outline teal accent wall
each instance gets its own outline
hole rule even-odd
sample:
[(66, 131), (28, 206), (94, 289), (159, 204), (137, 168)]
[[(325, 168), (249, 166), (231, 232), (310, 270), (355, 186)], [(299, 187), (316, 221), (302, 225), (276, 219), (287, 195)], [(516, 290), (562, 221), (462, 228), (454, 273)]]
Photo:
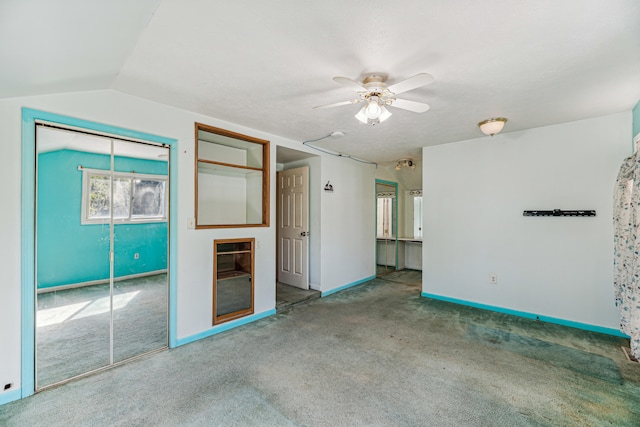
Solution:
[(634, 137), (640, 133), (640, 100), (633, 109), (632, 111), (633, 123), (633, 137)]
[[(80, 165), (85, 168), (110, 170), (110, 156), (70, 150), (61, 150), (38, 154), (37, 251), (37, 288), (46, 288), (109, 278), (109, 261), (110, 231), (108, 225), (94, 224), (81, 225), (82, 179), (82, 170), (77, 169)], [(118, 277), (167, 269), (167, 222), (136, 224), (115, 224), (114, 229), (114, 277)], [(167, 176), (167, 162), (115, 156), (114, 161), (114, 170), (120, 172), (132, 172)], [(139, 259), (134, 259), (134, 253), (139, 253)]]

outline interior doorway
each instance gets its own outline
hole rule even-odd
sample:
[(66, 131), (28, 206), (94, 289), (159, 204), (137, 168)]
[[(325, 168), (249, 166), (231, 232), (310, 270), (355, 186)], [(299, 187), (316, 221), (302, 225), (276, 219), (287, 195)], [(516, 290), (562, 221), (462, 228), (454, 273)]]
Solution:
[(302, 289), (309, 289), (308, 259), (309, 255), (309, 247), (308, 240), (310, 236), (309, 225), (309, 166), (303, 166), (277, 172), (277, 281), (292, 286)]
[(168, 347), (169, 291), (168, 269), (169, 257), (169, 146), (104, 135), (43, 122), (36, 125), (35, 214), (35, 385), (36, 391), (139, 356)]
[(311, 255), (320, 248), (312, 230), (319, 223), (318, 212), (312, 211), (312, 205), (319, 205), (319, 194), (312, 191), (310, 186), (315, 184), (313, 180), (319, 170), (319, 157), (309, 153), (278, 146), (276, 150), (277, 180), (276, 235), (276, 310), (284, 310), (300, 302), (320, 297), (319, 290), (311, 288), (318, 287), (319, 263)]
[(381, 277), (398, 269), (398, 184), (394, 182), (379, 180), (375, 180), (376, 203), (375, 207), (376, 231), (376, 276)]

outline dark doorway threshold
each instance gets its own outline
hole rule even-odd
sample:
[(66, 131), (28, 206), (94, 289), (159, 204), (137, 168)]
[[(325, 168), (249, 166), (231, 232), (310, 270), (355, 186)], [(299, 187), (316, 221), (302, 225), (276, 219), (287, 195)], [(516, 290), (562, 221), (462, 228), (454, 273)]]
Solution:
[(276, 285), (276, 311), (279, 312), (285, 311), (298, 304), (304, 303), (314, 299), (320, 298), (321, 292), (313, 289), (305, 290), (278, 282)]

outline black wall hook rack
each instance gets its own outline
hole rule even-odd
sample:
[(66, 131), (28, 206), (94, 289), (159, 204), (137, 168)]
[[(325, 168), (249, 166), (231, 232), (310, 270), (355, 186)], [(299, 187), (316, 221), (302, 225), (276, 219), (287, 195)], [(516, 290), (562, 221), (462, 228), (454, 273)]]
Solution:
[(558, 217), (560, 216), (583, 217), (592, 217), (596, 216), (596, 210), (566, 210), (555, 209), (551, 210), (527, 210), (523, 211), (523, 216), (554, 216)]

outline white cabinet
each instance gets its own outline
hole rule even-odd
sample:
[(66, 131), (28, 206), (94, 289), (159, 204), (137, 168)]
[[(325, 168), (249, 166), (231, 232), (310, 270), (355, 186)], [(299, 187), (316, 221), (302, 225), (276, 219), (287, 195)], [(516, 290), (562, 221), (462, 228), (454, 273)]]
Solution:
[[(399, 238), (397, 242), (397, 249), (398, 269), (400, 270), (405, 268), (417, 270), (422, 270), (422, 240), (409, 238)], [(378, 265), (387, 266), (396, 266), (396, 243), (395, 239), (389, 239), (379, 238), (377, 241), (376, 261)]]

